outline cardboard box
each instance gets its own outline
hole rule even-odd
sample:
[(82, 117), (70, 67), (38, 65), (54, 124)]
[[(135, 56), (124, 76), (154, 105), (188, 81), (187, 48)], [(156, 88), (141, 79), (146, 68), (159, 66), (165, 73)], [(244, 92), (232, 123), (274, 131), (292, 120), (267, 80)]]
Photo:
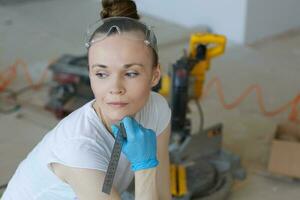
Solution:
[(288, 123), (279, 124), (274, 135), (272, 142), (271, 150), (269, 159), (268, 170), (273, 173), (287, 176), (296, 178), (300, 178), (300, 125), (288, 122)]

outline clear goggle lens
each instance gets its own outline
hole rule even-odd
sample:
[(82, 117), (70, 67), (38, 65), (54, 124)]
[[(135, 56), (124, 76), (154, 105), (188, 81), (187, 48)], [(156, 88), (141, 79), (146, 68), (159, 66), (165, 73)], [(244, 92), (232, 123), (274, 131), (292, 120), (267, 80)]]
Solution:
[(156, 37), (151, 27), (148, 26), (134, 19), (126, 17), (111, 17), (103, 20), (99, 20), (95, 23), (89, 26), (85, 38), (85, 44), (86, 48), (91, 47), (95, 43), (103, 40), (107, 37), (111, 35), (118, 34), (123, 36), (130, 40), (143, 41), (146, 45), (152, 47), (157, 53), (157, 42)]

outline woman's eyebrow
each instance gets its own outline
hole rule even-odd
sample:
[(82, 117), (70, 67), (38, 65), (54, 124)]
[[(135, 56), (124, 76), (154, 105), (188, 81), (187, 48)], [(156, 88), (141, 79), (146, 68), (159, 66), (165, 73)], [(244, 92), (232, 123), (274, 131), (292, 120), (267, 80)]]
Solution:
[(144, 65), (140, 63), (129, 63), (131, 64), (126, 64), (125, 63), (124, 68), (129, 68), (133, 66), (137, 66), (144, 67)]
[[(144, 65), (140, 63), (129, 63), (131, 64), (126, 64), (122, 66), (127, 69), (128, 68), (132, 67), (133, 66), (137, 66), (144, 67)], [(94, 64), (93, 63), (92, 68), (97, 67), (104, 68), (108, 68), (108, 66), (101, 64)]]
[(105, 68), (109, 68), (105, 65), (101, 64), (94, 64), (93, 63), (92, 68), (98, 67)]

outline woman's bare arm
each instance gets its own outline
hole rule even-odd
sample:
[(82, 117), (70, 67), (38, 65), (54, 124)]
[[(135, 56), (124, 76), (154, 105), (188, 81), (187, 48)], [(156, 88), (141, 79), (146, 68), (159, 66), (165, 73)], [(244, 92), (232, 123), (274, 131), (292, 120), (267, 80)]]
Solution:
[(158, 136), (157, 141), (157, 156), (160, 163), (157, 168), (157, 185), (159, 197), (159, 200), (171, 200), (170, 181), (170, 166), (169, 151), (168, 149), (171, 131), (170, 124), (169, 124), (165, 130)]
[(104, 181), (105, 173), (101, 171), (92, 169), (86, 169), (69, 167), (58, 163), (52, 163), (52, 168), (55, 174), (63, 181), (70, 185), (79, 199), (80, 200), (120, 200), (120, 196), (115, 188), (113, 187), (110, 196), (102, 192), (102, 186)]
[[(105, 177), (105, 173), (98, 170), (77, 168), (70, 167), (57, 163), (52, 163), (52, 168), (54, 172), (61, 180), (70, 185), (79, 199), (80, 200), (120, 200), (120, 196), (113, 186), (110, 196), (102, 192), (102, 187)], [(158, 200), (158, 193), (156, 185), (156, 173), (157, 167), (148, 169), (136, 171), (135, 174), (135, 199), (142, 200)]]
[(152, 168), (144, 170), (140, 170), (135, 172), (135, 199), (138, 200), (158, 200), (158, 193), (156, 183), (156, 172), (157, 168), (155, 167), (156, 168)]

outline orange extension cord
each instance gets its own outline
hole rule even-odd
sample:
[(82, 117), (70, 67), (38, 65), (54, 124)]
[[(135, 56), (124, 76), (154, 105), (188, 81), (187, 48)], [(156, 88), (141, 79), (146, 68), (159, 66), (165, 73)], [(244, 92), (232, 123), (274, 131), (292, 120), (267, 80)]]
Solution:
[[(225, 101), (225, 99), (220, 78), (216, 77), (211, 80), (207, 84), (203, 91), (203, 94), (200, 100), (204, 100), (208, 95), (213, 85), (216, 85), (217, 91), (218, 96), (220, 101), (224, 108), (228, 110), (236, 108), (252, 91), (257, 93), (256, 95), (260, 111), (264, 116), (271, 117), (278, 115), (291, 107), (291, 110), (289, 114), (289, 120), (298, 124), (300, 124), (299, 114), (298, 109), (300, 102), (300, 93), (294, 97), (294, 98), (284, 105), (278, 108), (273, 111), (267, 111), (264, 104), (262, 90), (260, 86), (256, 84), (249, 87), (234, 101), (228, 104)], [(31, 77), (28, 69), (28, 65), (22, 60), (18, 58), (15, 63), (8, 67), (5, 71), (0, 73), (0, 92), (3, 92), (13, 81), (16, 77), (17, 73), (17, 69), (19, 66), (23, 68), (27, 80), (29, 84), (34, 90), (38, 90), (43, 83), (47, 76), (47, 67), (57, 60), (50, 61), (48, 66), (44, 69), (39, 81), (37, 83), (33, 83), (33, 81)]]
[(221, 83), (220, 78), (216, 77), (209, 81), (207, 85), (204, 89), (203, 94), (201, 98), (202, 100), (206, 98), (213, 85), (216, 85), (218, 97), (223, 107), (228, 110), (232, 109), (238, 106), (252, 91), (256, 93), (257, 101), (261, 112), (264, 116), (271, 117), (275, 116), (283, 112), (291, 107), (291, 110), (289, 116), (289, 121), (296, 122), (294, 123), (300, 124), (299, 114), (298, 112), (298, 108), (296, 108), (300, 106), (300, 93), (287, 103), (273, 111), (267, 111), (264, 104), (263, 96), (261, 87), (257, 84), (249, 86), (236, 100), (231, 103), (226, 104), (224, 94)]
[(40, 80), (35, 83), (33, 83), (33, 80), (29, 72), (28, 65), (27, 63), (20, 59), (17, 59), (14, 64), (13, 64), (9, 66), (2, 72), (0, 72), (0, 92), (2, 92), (6, 89), (7, 89), (10, 84), (14, 81), (17, 76), (17, 73), (18, 67), (22, 67), (23, 70), (27, 81), (31, 87), (35, 90), (39, 89), (40, 87), (43, 83), (47, 76), (48, 68), (51, 64), (51, 63), (55, 62), (55, 60), (51, 61), (48, 65), (44, 70), (41, 77), (40, 76)]

